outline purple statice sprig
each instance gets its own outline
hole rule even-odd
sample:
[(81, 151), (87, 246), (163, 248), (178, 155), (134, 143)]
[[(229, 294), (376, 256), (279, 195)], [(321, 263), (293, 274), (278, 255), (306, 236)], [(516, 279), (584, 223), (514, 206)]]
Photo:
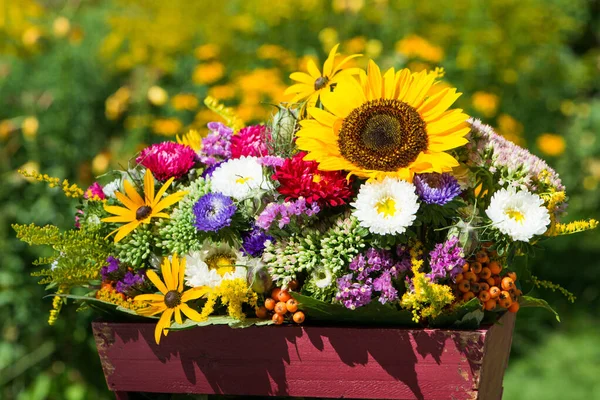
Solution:
[(102, 281), (106, 281), (115, 280), (119, 274), (120, 268), (120, 260), (112, 256), (109, 256), (106, 261), (108, 264), (101, 268), (101, 273)]
[(195, 218), (194, 225), (198, 231), (211, 232), (215, 232), (231, 225), (232, 218), (237, 209), (231, 198), (220, 193), (208, 193), (197, 200), (192, 209)]
[(374, 296), (378, 296), (378, 301), (382, 304), (394, 301), (398, 299), (398, 292), (394, 285), (394, 281), (398, 278), (401, 272), (405, 272), (407, 268), (403, 259), (399, 261), (393, 258), (392, 252), (387, 250), (370, 248), (363, 254), (357, 254), (350, 263), (349, 268), (352, 272), (337, 279), (337, 289), (336, 300), (343, 304), (346, 308), (353, 309), (369, 304)]
[(210, 133), (202, 139), (202, 148), (198, 154), (200, 161), (207, 166), (211, 166), (225, 160), (231, 158), (231, 138), (233, 134), (233, 130), (221, 123), (217, 122), (211, 122), (207, 125), (210, 131)]
[(424, 174), (417, 174), (414, 178), (414, 183), (416, 188), (416, 192), (423, 203), (431, 204), (435, 204), (443, 206), (451, 201), (461, 193), (461, 188), (456, 178), (447, 173), (440, 174), (436, 173), (428, 173)]
[(132, 297), (143, 292), (144, 287), (146, 283), (146, 276), (145, 271), (141, 270), (137, 272), (128, 271), (123, 278), (116, 282), (115, 288), (118, 293), (122, 293), (129, 297)]
[(270, 229), (273, 223), (277, 222), (279, 229), (281, 229), (292, 222), (292, 220), (301, 220), (305, 217), (312, 217), (320, 211), (320, 207), (315, 203), (308, 205), (303, 196), (293, 201), (289, 201), (282, 203), (275, 202), (267, 204), (264, 210), (260, 213), (256, 219), (256, 226), (266, 231)]
[(425, 275), (433, 282), (437, 282), (443, 279), (448, 278), (454, 279), (462, 270), (462, 266), (465, 264), (464, 254), (464, 250), (461, 246), (458, 237), (453, 236), (443, 243), (438, 243), (435, 247), (429, 254), (431, 272)]

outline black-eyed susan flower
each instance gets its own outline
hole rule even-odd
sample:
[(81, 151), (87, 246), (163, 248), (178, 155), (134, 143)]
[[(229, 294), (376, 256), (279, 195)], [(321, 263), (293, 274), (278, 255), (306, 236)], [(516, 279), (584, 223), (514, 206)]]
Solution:
[(300, 72), (295, 72), (290, 75), (290, 78), (298, 83), (291, 86), (285, 91), (285, 95), (295, 94), (291, 101), (293, 103), (306, 100), (309, 105), (314, 105), (321, 94), (330, 91), (333, 84), (334, 87), (341, 78), (359, 74), (360, 68), (345, 68), (350, 60), (360, 56), (360, 54), (355, 54), (347, 57), (335, 65), (335, 61), (339, 44), (336, 44), (331, 50), (323, 66), (322, 73), (311, 59), (309, 60), (307, 66), (308, 73)]
[(447, 172), (459, 165), (456, 159), (445, 151), (467, 144), (465, 136), (469, 131), (467, 123), (468, 116), (459, 109), (447, 110), (460, 95), (454, 88), (447, 88), (437, 92), (433, 88), (439, 73), (435, 72), (411, 73), (407, 68), (397, 72), (390, 68), (382, 77), (379, 67), (371, 60), (367, 73), (361, 72), (359, 81), (353, 77), (345, 77), (339, 80), (334, 90), (323, 92), (320, 98), (325, 109), (312, 107), (307, 110), (312, 118), (300, 121), (301, 128), (297, 134), (297, 144), (300, 149), (309, 152), (305, 159), (319, 161), (319, 169), (326, 171), (346, 170), (351, 175), (367, 178), (395, 177), (411, 181), (414, 173)]
[(167, 335), (173, 316), (177, 323), (183, 324), (182, 312), (188, 318), (194, 321), (200, 321), (204, 318), (198, 312), (187, 305), (186, 302), (199, 298), (206, 294), (211, 289), (205, 288), (190, 289), (184, 292), (184, 285), (183, 281), (185, 273), (186, 263), (185, 258), (180, 258), (175, 254), (170, 262), (169, 258), (164, 258), (161, 267), (161, 271), (163, 278), (162, 282), (154, 270), (147, 270), (147, 276), (160, 292), (160, 294), (143, 294), (135, 297), (133, 301), (144, 301), (149, 303), (149, 307), (136, 310), (139, 315), (150, 316), (162, 314), (155, 328), (155, 342), (159, 344), (162, 332)]
[(144, 178), (144, 199), (140, 196), (132, 185), (128, 180), (124, 180), (123, 185), (125, 190), (125, 194), (116, 191), (114, 196), (126, 207), (116, 206), (104, 205), (104, 210), (116, 216), (108, 217), (101, 220), (105, 222), (127, 223), (112, 231), (109, 236), (116, 232), (115, 243), (118, 242), (134, 230), (141, 224), (149, 224), (152, 218), (169, 218), (168, 214), (162, 211), (181, 200), (188, 192), (180, 191), (162, 198), (171, 184), (174, 178), (170, 178), (155, 195), (154, 178), (151, 171), (147, 168)]

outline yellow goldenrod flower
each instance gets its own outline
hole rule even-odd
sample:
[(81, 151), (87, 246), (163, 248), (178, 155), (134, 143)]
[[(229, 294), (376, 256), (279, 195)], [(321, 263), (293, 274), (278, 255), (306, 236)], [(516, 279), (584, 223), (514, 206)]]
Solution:
[(383, 74), (374, 62), (370, 61), (367, 74), (362, 70), (359, 83), (352, 75), (339, 80), (334, 91), (323, 92), (320, 97), (325, 109), (311, 107), (307, 110), (312, 119), (300, 120), (301, 129), (296, 134), (298, 148), (308, 152), (304, 160), (316, 160), (323, 171), (344, 171), (363, 178), (378, 179), (388, 176), (411, 181), (414, 173), (447, 172), (459, 165), (458, 161), (446, 151), (459, 147), (467, 143), (465, 136), (470, 129), (467, 123), (468, 116), (459, 109), (448, 109), (461, 94), (453, 88), (430, 94), (440, 72), (429, 72), (412, 73), (407, 68), (397, 72), (392, 68)]
[(309, 105), (314, 105), (321, 94), (331, 91), (332, 85), (336, 85), (341, 78), (358, 74), (361, 69), (355, 68), (344, 68), (350, 60), (360, 56), (360, 54), (356, 54), (346, 57), (340, 62), (336, 64), (335, 61), (339, 44), (336, 44), (331, 50), (328, 57), (323, 66), (322, 73), (317, 67), (313, 61), (309, 59), (307, 69), (309, 73), (299, 72), (295, 72), (290, 75), (290, 78), (298, 83), (291, 86), (283, 93), (286, 95), (294, 94), (295, 95), (291, 100), (292, 104), (306, 99)]
[(170, 262), (168, 258), (164, 258), (161, 266), (162, 282), (154, 270), (147, 270), (146, 275), (155, 286), (159, 290), (160, 294), (145, 294), (136, 296), (133, 301), (146, 301), (150, 303), (149, 307), (136, 310), (138, 314), (146, 316), (152, 316), (158, 314), (162, 314), (155, 328), (155, 342), (159, 344), (162, 332), (166, 336), (173, 317), (177, 323), (183, 324), (182, 312), (188, 318), (194, 321), (201, 321), (202, 317), (199, 313), (186, 304), (188, 301), (198, 299), (207, 293), (210, 290), (206, 288), (197, 288), (184, 291), (184, 278), (186, 263), (185, 258), (179, 258), (175, 253)]
[(537, 139), (537, 146), (543, 154), (550, 156), (558, 156), (564, 153), (566, 147), (566, 143), (563, 137), (559, 135), (550, 133), (545, 133), (540, 135)]
[(140, 196), (128, 180), (124, 180), (125, 195), (116, 190), (115, 197), (126, 207), (116, 206), (104, 205), (104, 209), (109, 213), (117, 216), (102, 219), (103, 222), (107, 222), (128, 223), (117, 228), (108, 235), (109, 236), (116, 232), (115, 243), (119, 241), (134, 230), (141, 224), (149, 224), (152, 218), (169, 218), (168, 214), (161, 211), (180, 201), (188, 192), (182, 191), (171, 194), (163, 198), (164, 195), (175, 178), (170, 178), (155, 195), (154, 177), (149, 169), (147, 169), (144, 178), (144, 199)]
[(568, 223), (557, 223), (552, 230), (549, 230), (545, 235), (552, 236), (556, 236), (572, 234), (589, 230), (597, 228), (599, 224), (597, 220), (593, 219), (583, 220), (575, 221)]

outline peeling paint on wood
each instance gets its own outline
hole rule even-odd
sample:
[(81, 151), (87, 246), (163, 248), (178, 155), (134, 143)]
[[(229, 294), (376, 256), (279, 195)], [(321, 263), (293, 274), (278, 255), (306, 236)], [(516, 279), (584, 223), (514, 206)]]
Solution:
[(160, 347), (154, 343), (154, 325), (143, 323), (93, 323), (94, 334), (109, 389), (126, 399), (126, 392), (190, 393), (239, 395), (387, 399), (463, 399), (500, 400), (502, 391), (502, 380), (510, 349), (514, 316), (506, 314), (501, 324), (470, 331), (423, 329), (322, 327), (308, 326), (254, 327), (233, 330), (227, 326), (210, 326), (172, 333), (161, 340)]

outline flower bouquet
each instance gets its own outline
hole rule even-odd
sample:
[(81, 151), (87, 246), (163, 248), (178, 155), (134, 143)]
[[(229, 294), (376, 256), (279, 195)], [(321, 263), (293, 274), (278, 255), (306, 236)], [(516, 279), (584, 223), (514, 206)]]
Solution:
[(525, 261), (535, 248), (551, 237), (596, 228), (596, 220), (561, 223), (567, 204), (565, 190), (556, 172), (540, 159), (496, 134), (492, 129), (451, 106), (461, 94), (440, 81), (444, 70), (415, 72), (390, 69), (382, 73), (372, 60), (366, 70), (350, 67), (355, 56), (339, 57), (335, 46), (321, 69), (309, 61), (308, 73), (296, 72), (289, 77), (297, 82), (286, 90), (294, 99), (277, 107), (272, 119), (263, 125), (244, 126), (231, 110), (209, 98), (204, 102), (226, 122), (211, 122), (205, 138), (192, 131), (172, 141), (147, 146), (124, 168), (102, 176), (87, 190), (33, 171), (21, 171), (24, 175), (62, 187), (66, 195), (79, 200), (74, 229), (64, 232), (53, 226), (14, 225), (18, 237), (27, 243), (53, 246), (54, 255), (38, 261), (51, 267), (35, 273), (55, 294), (49, 323), (54, 323), (62, 306), (70, 299), (102, 313), (104, 320), (151, 321), (156, 352), (163, 337), (197, 326), (223, 324), (235, 327), (262, 325), (368, 326), (475, 330), (523, 307), (542, 307), (552, 310), (545, 301), (526, 296), (534, 286), (561, 288), (530, 274)]

